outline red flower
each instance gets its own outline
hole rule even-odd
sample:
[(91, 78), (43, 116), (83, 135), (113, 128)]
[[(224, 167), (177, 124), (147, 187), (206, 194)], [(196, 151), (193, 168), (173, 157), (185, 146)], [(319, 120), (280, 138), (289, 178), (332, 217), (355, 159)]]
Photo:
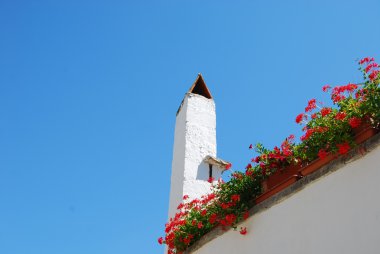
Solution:
[(369, 63), (365, 69), (366, 74), (367, 73), (373, 68), (377, 68), (380, 66), (376, 63), (371, 63), (370, 65)]
[(298, 115), (297, 114), (296, 120), (295, 118), (296, 123), (301, 123), (305, 118), (306, 120), (306, 115), (302, 113)]
[(159, 237), (158, 240), (158, 242), (161, 246), (163, 243), (163, 237)]
[(214, 180), (213, 176), (212, 178), (211, 176), (208, 180), (209, 183), (212, 183)]
[(375, 60), (373, 59), (375, 58), (366, 57), (362, 59), (358, 62), (361, 64), (368, 63)]
[(313, 134), (315, 131), (314, 129), (307, 129), (305, 134), (300, 138), (302, 142), (303, 141), (308, 140)]
[(317, 114), (315, 113), (314, 112), (311, 116), (312, 120), (313, 119), (317, 118)]
[(332, 111), (332, 109), (330, 108), (322, 108), (321, 113), (322, 117), (323, 117), (331, 113)]
[(243, 218), (244, 220), (248, 219), (249, 215), (249, 212), (247, 211), (243, 213)]
[(230, 203), (221, 203), (221, 208), (223, 209), (227, 209), (233, 205)]
[(252, 166), (250, 162), (246, 167), (246, 169), (248, 169), (252, 168)]
[(318, 155), (319, 158), (321, 159), (325, 158), (328, 154), (329, 153), (324, 150), (324, 149), (320, 149), (322, 150), (319, 150)]
[(346, 142), (345, 143), (339, 144), (337, 146), (339, 154), (341, 154), (342, 155), (347, 153), (350, 149), (350, 145)]
[(249, 149), (252, 149), (253, 147), (252, 143), (251, 145), (250, 143)]
[(217, 215), (215, 213), (213, 214), (209, 217), (209, 220), (210, 224), (214, 224), (215, 223), (217, 219)]
[(228, 225), (232, 225), (234, 223), (236, 219), (236, 215), (232, 214), (227, 214), (229, 215), (226, 215), (225, 219), (228, 224)]
[(207, 214), (207, 210), (202, 210), (201, 213), (202, 216), (205, 216)]
[(230, 163), (228, 163), (225, 168), (227, 170), (229, 170), (232, 166), (232, 164)]
[(183, 239), (183, 242), (187, 245), (189, 245), (191, 241), (191, 238), (189, 237), (187, 237)]
[(357, 117), (353, 117), (349, 119), (348, 122), (351, 127), (354, 128), (358, 127), (361, 123), (361, 119)]
[(345, 99), (346, 97), (344, 95), (336, 94), (335, 96), (335, 93), (332, 97), (334, 103), (335, 103), (339, 102)]
[(238, 179), (242, 179), (243, 177), (241, 173), (239, 172), (240, 173), (236, 172), (232, 174), (232, 177)]
[(322, 87), (323, 92), (327, 92), (331, 87), (332, 86), (326, 85)]
[(202, 222), (199, 222), (197, 226), (199, 230), (200, 229), (204, 227), (203, 226)]
[(377, 78), (378, 74), (379, 74), (379, 70), (373, 70), (369, 76), (369, 79), (372, 81)]
[(340, 120), (344, 120), (346, 116), (346, 113), (344, 112), (338, 112), (335, 117), (335, 119)]
[(245, 173), (247, 176), (252, 176), (253, 175), (253, 171), (248, 169), (247, 169)]
[(231, 200), (234, 202), (239, 202), (240, 200), (240, 195), (236, 194), (231, 196)]
[(242, 228), (241, 226), (240, 233), (242, 235), (246, 235), (247, 234), (247, 230), (246, 227)]
[(184, 195), (183, 198), (183, 200), (186, 200), (190, 197), (188, 195)]
[(311, 99), (310, 101), (309, 99), (308, 105), (305, 109), (305, 112), (307, 112), (311, 111), (316, 108), (316, 99)]
[(257, 163), (259, 163), (260, 160), (260, 156), (258, 156), (254, 158), (253, 157), (251, 161)]

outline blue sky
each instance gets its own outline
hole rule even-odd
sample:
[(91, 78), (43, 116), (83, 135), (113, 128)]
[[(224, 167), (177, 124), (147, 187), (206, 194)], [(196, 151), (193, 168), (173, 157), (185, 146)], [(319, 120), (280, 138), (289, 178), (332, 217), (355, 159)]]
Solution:
[(250, 143), (262, 142), (270, 147), (279, 143), (291, 133), (299, 134), (299, 128), (294, 121), (295, 116), (301, 112), (310, 98), (324, 99), (321, 88), (325, 84), (343, 84), (361, 81), (355, 60), (365, 56), (379, 58), (380, 32), (378, 17), (380, 2), (375, 0), (315, 1), (184, 1), (33, 1), (1, 0), (0, 8), (0, 254), (80, 254), (163, 253), (163, 248), (157, 244), (157, 238), (162, 234), (167, 215), (175, 115), (183, 96), (201, 71), (215, 99), (217, 107), (218, 156), (232, 162), (234, 170), (243, 169), (252, 156), (248, 148)]

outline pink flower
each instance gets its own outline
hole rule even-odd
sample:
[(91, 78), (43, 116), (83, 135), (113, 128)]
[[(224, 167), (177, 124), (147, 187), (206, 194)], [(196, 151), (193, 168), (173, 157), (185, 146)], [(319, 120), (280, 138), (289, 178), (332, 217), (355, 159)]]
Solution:
[(253, 147), (252, 143), (251, 145), (250, 143), (249, 149), (252, 149)]

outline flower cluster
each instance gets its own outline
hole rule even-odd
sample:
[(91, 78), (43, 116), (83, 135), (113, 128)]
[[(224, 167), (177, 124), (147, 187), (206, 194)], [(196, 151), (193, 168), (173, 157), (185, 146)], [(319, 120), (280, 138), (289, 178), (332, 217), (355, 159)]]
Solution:
[[(157, 242), (168, 245), (168, 254), (181, 253), (208, 232), (217, 227), (224, 229), (232, 228), (237, 230), (237, 224), (247, 219), (249, 215), (248, 211), (253, 205), (253, 200), (262, 193), (262, 180), (279, 170), (286, 170), (289, 165), (306, 165), (315, 159), (337, 154), (344, 155), (355, 145), (354, 138), (354, 130), (364, 124), (371, 125), (377, 129), (380, 121), (380, 77), (379, 66), (373, 58), (365, 57), (358, 62), (364, 78), (364, 82), (360, 84), (349, 83), (345, 85), (333, 87), (326, 85), (322, 87), (323, 92), (329, 92), (332, 106), (325, 106), (314, 98), (309, 100), (303, 112), (296, 116), (295, 123), (302, 125), (303, 134), (300, 138), (300, 142), (296, 144), (294, 134), (287, 137), (280, 146), (276, 146), (271, 150), (265, 148), (262, 144), (250, 145), (249, 149), (254, 149), (257, 154), (246, 167), (245, 172), (236, 172), (232, 174), (231, 180), (225, 183), (221, 180), (212, 185), (211, 193), (198, 199), (189, 200), (188, 196), (183, 196), (183, 201), (178, 207), (178, 211), (165, 226), (165, 237), (160, 237)], [(246, 235), (248, 230), (244, 227), (240, 227), (239, 234)], [(209, 180), (213, 184), (213, 179)]]
[[(225, 183), (221, 180), (212, 186), (212, 193), (203, 196), (199, 199), (188, 200), (188, 196), (183, 196), (183, 202), (177, 207), (178, 211), (169, 221), (165, 226), (165, 238), (161, 237), (157, 240), (161, 244), (166, 244), (168, 247), (168, 254), (177, 253), (181, 253), (189, 246), (215, 227), (221, 227), (224, 231), (231, 227), (237, 229), (237, 224), (242, 221), (247, 219), (249, 215), (248, 211), (250, 207), (249, 203), (254, 196), (258, 195), (261, 191), (260, 185), (261, 179), (260, 174), (244, 174), (240, 172), (233, 174), (232, 178), (229, 182)], [(246, 228), (241, 228), (239, 232), (243, 235), (247, 234)]]

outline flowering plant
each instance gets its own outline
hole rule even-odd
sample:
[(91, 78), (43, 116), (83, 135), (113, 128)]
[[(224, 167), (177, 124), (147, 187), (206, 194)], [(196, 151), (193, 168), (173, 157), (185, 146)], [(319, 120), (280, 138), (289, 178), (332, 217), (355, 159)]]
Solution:
[[(160, 237), (157, 242), (168, 245), (168, 254), (181, 253), (208, 232), (217, 227), (227, 230), (229, 228), (237, 229), (237, 223), (247, 219), (249, 215), (248, 210), (253, 206), (255, 198), (262, 193), (262, 180), (279, 170), (285, 170), (288, 166), (302, 163), (306, 164), (317, 158), (323, 158), (329, 155), (340, 154), (346, 154), (351, 147), (355, 145), (353, 130), (363, 124), (368, 124), (376, 128), (380, 125), (380, 90), (379, 86), (380, 80), (379, 66), (372, 58), (366, 57), (359, 61), (359, 70), (363, 72), (364, 82), (360, 84), (349, 84), (332, 88), (328, 84), (321, 89), (325, 92), (330, 92), (332, 104), (329, 108), (315, 99), (309, 100), (304, 112), (299, 114), (296, 118), (296, 123), (301, 124), (304, 134), (300, 137), (300, 142), (296, 145), (294, 135), (291, 135), (283, 141), (281, 145), (270, 150), (259, 144), (254, 147), (257, 154), (246, 167), (245, 172), (236, 172), (232, 174), (231, 180), (225, 183), (220, 179), (217, 184), (212, 185), (211, 193), (203, 196), (199, 199), (189, 200), (188, 196), (183, 196), (183, 201), (178, 207), (178, 211), (165, 226), (165, 237)], [(248, 234), (246, 228), (239, 228), (242, 235)], [(252, 144), (248, 148), (253, 149)]]

